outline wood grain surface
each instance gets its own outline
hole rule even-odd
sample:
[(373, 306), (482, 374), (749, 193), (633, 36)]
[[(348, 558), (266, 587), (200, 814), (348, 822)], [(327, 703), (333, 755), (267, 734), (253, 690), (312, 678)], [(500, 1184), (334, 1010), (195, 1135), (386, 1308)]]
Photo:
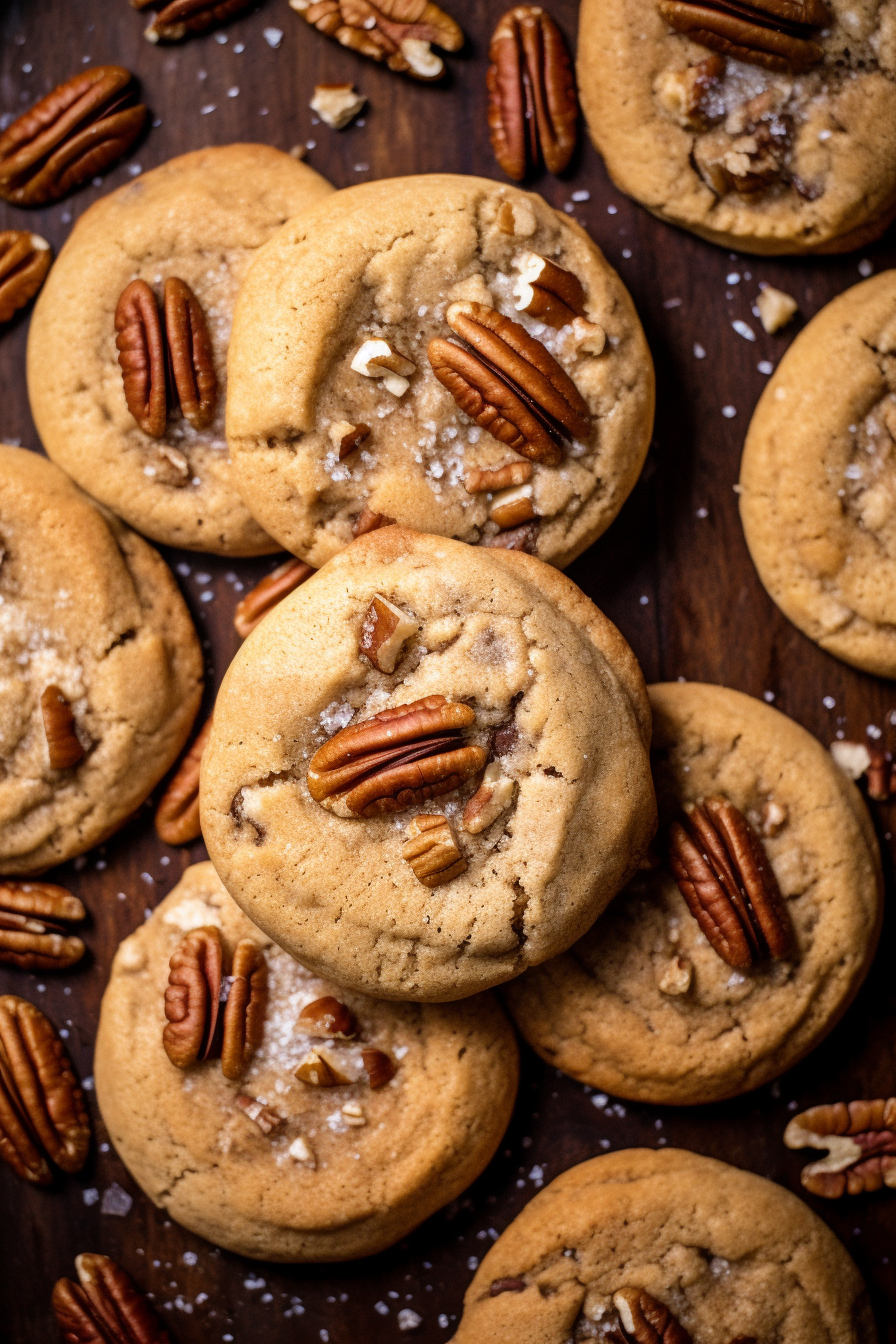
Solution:
[[(449, 1339), (477, 1259), (540, 1186), (569, 1166), (609, 1148), (669, 1143), (739, 1164), (798, 1191), (802, 1155), (786, 1151), (781, 1134), (792, 1111), (821, 1101), (896, 1094), (896, 937), (890, 908), (877, 961), (855, 1005), (821, 1048), (774, 1086), (731, 1103), (683, 1110), (606, 1102), (526, 1053), (516, 1114), (497, 1158), (467, 1194), (385, 1255), (340, 1266), (268, 1266), (218, 1251), (170, 1222), (142, 1195), (109, 1146), (91, 1093), (96, 1143), (84, 1172), (47, 1190), (26, 1188), (0, 1169), (0, 1339), (29, 1344), (53, 1340), (50, 1289), (83, 1249), (112, 1254), (153, 1294), (175, 1341), (371, 1341)], [(615, 190), (585, 136), (565, 178), (536, 177), (530, 185), (583, 222), (630, 288), (647, 332), (659, 375), (655, 439), (641, 480), (612, 528), (569, 572), (630, 640), (649, 680), (681, 677), (723, 683), (771, 701), (828, 744), (838, 729), (861, 740), (871, 724), (896, 744), (896, 686), (849, 669), (815, 647), (777, 611), (759, 584), (743, 541), (735, 490), (743, 435), (766, 377), (758, 365), (776, 363), (802, 323), (834, 296), (895, 258), (891, 240), (846, 258), (762, 260), (731, 254), (658, 222)], [(35, 213), (0, 205), (0, 228), (30, 226), (61, 247), (74, 220), (95, 198), (177, 153), (234, 140), (259, 140), (283, 149), (309, 142), (308, 162), (340, 188), (362, 180), (438, 170), (502, 177), (492, 157), (484, 118), (487, 39), (504, 6), (500, 0), (452, 0), (469, 40), (442, 86), (421, 86), (367, 62), (310, 30), (283, 0), (268, 0), (220, 33), (176, 47), (153, 47), (141, 37), (146, 20), (123, 0), (8, 0), (0, 5), (0, 113), (8, 118), (85, 65), (120, 62), (138, 74), (155, 123), (127, 161), (65, 202)], [(157, 841), (148, 809), (104, 847), (50, 874), (81, 896), (91, 913), (88, 958), (68, 974), (41, 977), (9, 970), (0, 975), (0, 988), (32, 999), (64, 1029), (78, 1070), (89, 1081), (100, 1000), (114, 949), (204, 851), (171, 849)], [(234, 561), (167, 551), (202, 635), (208, 666), (208, 702), (239, 642), (231, 623), (238, 595), (278, 561)], [(882, 1339), (896, 1342), (896, 1192), (833, 1204), (810, 1201), (854, 1255), (871, 1291)], [(24, 388), (27, 312), (0, 333), (0, 439), (40, 451)], [(370, 101), (363, 123), (340, 133), (313, 123), (308, 104), (315, 83), (354, 81)], [(750, 310), (763, 279), (796, 295), (801, 319), (777, 337), (766, 336)], [(115, 1182), (134, 1199), (126, 1216), (103, 1213), (102, 1196)], [(551, 10), (574, 45), (577, 16), (574, 0), (551, 0)], [(875, 808), (889, 874), (892, 807)], [(408, 1306), (423, 1318), (416, 1333), (400, 1335), (397, 1313)], [(731, 328), (738, 318), (756, 334), (750, 341)]]

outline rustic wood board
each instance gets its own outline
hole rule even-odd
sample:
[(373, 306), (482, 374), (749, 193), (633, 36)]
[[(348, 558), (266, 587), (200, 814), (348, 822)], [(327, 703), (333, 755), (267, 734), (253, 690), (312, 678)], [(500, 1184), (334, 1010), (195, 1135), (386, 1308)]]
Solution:
[[(896, 1093), (896, 987), (891, 969), (896, 938), (889, 912), (878, 958), (860, 998), (825, 1044), (778, 1084), (738, 1101), (690, 1110), (595, 1103), (587, 1090), (525, 1054), (516, 1114), (497, 1158), (464, 1197), (386, 1255), (338, 1267), (263, 1266), (214, 1249), (170, 1222), (143, 1197), (109, 1146), (91, 1094), (98, 1143), (84, 1172), (47, 1190), (26, 1189), (0, 1170), (0, 1337), (21, 1344), (53, 1339), (48, 1301), (52, 1285), (83, 1249), (112, 1253), (154, 1296), (178, 1341), (395, 1341), (398, 1310), (408, 1305), (424, 1318), (413, 1338), (448, 1339), (477, 1259), (544, 1181), (606, 1148), (669, 1143), (728, 1160), (799, 1190), (800, 1155), (786, 1151), (780, 1138), (791, 1109), (824, 1101)], [(650, 680), (683, 677), (726, 684), (769, 699), (828, 744), (838, 729), (858, 739), (874, 724), (895, 741), (896, 686), (853, 671), (817, 649), (781, 616), (758, 583), (744, 543), (734, 493), (743, 434), (765, 378), (756, 365), (777, 361), (800, 325), (768, 338), (750, 311), (762, 278), (798, 297), (802, 322), (864, 274), (891, 265), (896, 254), (888, 242), (843, 259), (765, 260), (733, 255), (663, 225), (615, 191), (585, 138), (566, 178), (537, 177), (531, 185), (584, 223), (632, 290), (657, 363), (659, 394), (655, 439), (642, 479), (610, 532), (571, 568), (571, 575), (625, 632)], [(499, 176), (486, 131), (484, 84), (488, 35), (504, 7), (502, 0), (453, 0), (470, 41), (442, 87), (423, 87), (378, 68), (310, 31), (284, 0), (270, 0), (227, 28), (221, 43), (208, 36), (177, 48), (153, 48), (141, 38), (145, 20), (123, 0), (9, 0), (0, 7), (0, 114), (15, 114), (83, 65), (118, 62), (137, 72), (157, 123), (129, 159), (98, 184), (45, 211), (27, 213), (0, 205), (0, 229), (28, 224), (60, 247), (74, 219), (98, 196), (171, 156), (212, 143), (257, 139), (282, 148), (316, 140), (307, 160), (339, 187), (374, 178), (438, 170)], [(86, 962), (62, 977), (0, 974), (0, 988), (34, 999), (69, 1033), (68, 1044), (82, 1076), (89, 1080), (100, 999), (114, 948), (204, 852), (200, 843), (186, 853), (158, 843), (146, 810), (110, 843), (51, 875), (81, 895), (93, 915)], [(208, 662), (208, 700), (239, 643), (230, 623), (239, 592), (271, 568), (274, 561), (232, 561), (168, 551), (202, 635)], [(884, 1194), (847, 1203), (814, 1205), (853, 1253), (870, 1286), (883, 1340), (896, 1341), (896, 1196)], [(27, 313), (0, 334), (0, 438), (39, 450), (23, 381)], [(315, 83), (353, 80), (371, 101), (363, 124), (339, 134), (314, 124), (307, 105)], [(112, 1216), (96, 1201), (115, 1181), (134, 1198), (127, 1216)], [(577, 5), (571, 0), (552, 0), (552, 10), (574, 43)], [(748, 322), (757, 338), (749, 342), (731, 329), (735, 318)], [(876, 812), (885, 849), (893, 813)], [(278, 47), (264, 34), (282, 28)]]

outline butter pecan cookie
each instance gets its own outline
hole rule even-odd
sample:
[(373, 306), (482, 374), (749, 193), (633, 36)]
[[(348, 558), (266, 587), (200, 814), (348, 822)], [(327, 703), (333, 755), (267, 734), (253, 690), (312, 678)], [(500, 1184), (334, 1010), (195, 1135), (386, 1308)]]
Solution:
[(868, 1296), (855, 1264), (828, 1227), (794, 1195), (762, 1177), (687, 1151), (634, 1149), (603, 1155), (567, 1170), (532, 1199), (485, 1256), (465, 1296), (464, 1313), (454, 1338), (457, 1344), (577, 1344), (596, 1339), (622, 1344), (664, 1340), (671, 1344), (766, 1344), (875, 1344), (877, 1337)]
[(227, 889), (255, 923), (316, 972), (381, 998), (456, 1000), (507, 979), (563, 950), (583, 933), (633, 872), (654, 829), (655, 809), (648, 762), (649, 712), (640, 669), (620, 633), (569, 580), (533, 557), (388, 527), (358, 540), (277, 606), (251, 634), (224, 677), (202, 766), (201, 823), (210, 855)]
[(740, 509), (748, 547), (765, 588), (788, 618), (829, 653), (869, 672), (896, 678), (896, 271), (888, 271), (846, 291), (822, 309), (794, 341), (763, 393), (749, 427), (741, 466)]
[(318, 567), (357, 536), (389, 522), (486, 546), (521, 548), (563, 568), (610, 526), (639, 474), (650, 439), (654, 400), (653, 367), (640, 324), (623, 283), (580, 227), (532, 194), (474, 177), (433, 175), (364, 184), (345, 191), (284, 227), (256, 257), (237, 304), (228, 368), (230, 387), (227, 433), (239, 490), (261, 525), (297, 556)]
[(249, 921), (226, 893), (209, 862), (191, 866), (148, 921), (119, 946), (103, 1001), (95, 1058), (96, 1096), (111, 1140), (137, 1183), (170, 1217), (218, 1245), (250, 1257), (282, 1261), (333, 1261), (367, 1255), (388, 1247), (465, 1189), (489, 1162), (508, 1124), (517, 1088), (518, 1060), (514, 1032), (491, 995), (447, 1007), (385, 1004), (334, 986), (297, 963)]
[(333, 190), (322, 177), (289, 156), (264, 145), (236, 144), (197, 151), (171, 160), (98, 201), (80, 218), (57, 260), (33, 315), (28, 344), (28, 385), (34, 419), (48, 454), (86, 490), (138, 530), (158, 542), (226, 555), (264, 554), (278, 549), (245, 508), (235, 488), (224, 432), (227, 351), (236, 292), (256, 251), (289, 218)]
[(173, 763), (188, 736), (202, 695), (202, 661), (198, 638), (175, 582), (159, 555), (132, 531), (101, 513), (61, 470), (33, 452), (0, 444), (0, 872), (31, 875), (85, 851), (116, 830), (134, 812)]
[(616, 184), (658, 216), (724, 246), (755, 253), (841, 252), (859, 247), (881, 235), (896, 213), (896, 0), (872, 0), (858, 8), (848, 0), (750, 0), (746, 3), (703, 3), (699, 0), (583, 0), (580, 12), (578, 71), (581, 100), (592, 138)]
[(780, 712), (735, 690), (693, 683), (670, 683), (649, 688), (654, 728), (652, 759), (661, 823), (653, 855), (596, 925), (566, 954), (526, 974), (505, 990), (507, 1004), (524, 1036), (544, 1059), (581, 1081), (630, 1099), (684, 1105), (720, 1100), (768, 1083), (816, 1046), (844, 1012), (860, 986), (875, 950), (881, 917), (882, 881), (876, 840), (862, 797), (816, 740)]

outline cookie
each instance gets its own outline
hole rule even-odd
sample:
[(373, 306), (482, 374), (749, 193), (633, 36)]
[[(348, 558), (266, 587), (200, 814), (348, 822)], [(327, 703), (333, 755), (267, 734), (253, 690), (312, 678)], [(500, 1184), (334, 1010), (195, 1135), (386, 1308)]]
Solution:
[[(668, 683), (649, 688), (654, 728), (652, 760), (661, 824), (651, 866), (641, 870), (586, 936), (565, 955), (532, 971), (506, 989), (506, 1002), (524, 1036), (544, 1059), (579, 1080), (622, 1097), (661, 1104), (697, 1104), (737, 1095), (775, 1079), (818, 1044), (846, 1009), (866, 974), (877, 943), (882, 907), (882, 878), (875, 836), (862, 797), (816, 740), (777, 710), (737, 691), (694, 683)], [(783, 945), (773, 957), (764, 938), (747, 965), (696, 922), (676, 882), (670, 825), (694, 802), (721, 796), (736, 807), (754, 829), (783, 896)]]
[(317, 567), (381, 519), (476, 544), (522, 545), (543, 560), (565, 567), (609, 526), (635, 483), (649, 445), (654, 407), (654, 372), (643, 333), (626, 288), (582, 229), (534, 195), (472, 176), (430, 175), (368, 183), (345, 190), (284, 227), (256, 257), (237, 304), (229, 361), (228, 440), (242, 496), (263, 527), (300, 558)]
[(789, 5), (772, 0), (755, 0), (735, 7), (700, 4), (698, 0), (583, 0), (580, 12), (578, 70), (581, 101), (592, 138), (617, 186), (659, 217), (730, 249), (761, 254), (841, 252), (862, 246), (881, 235), (896, 213), (896, 47), (892, 35), (895, 0), (876, 0), (859, 11), (846, 0), (805, 0)]
[(200, 816), (209, 853), (227, 889), (254, 922), (308, 967), (354, 989), (386, 998), (451, 1001), (488, 988), (565, 949), (590, 925), (635, 868), (654, 829), (655, 808), (648, 761), (649, 712), (640, 669), (620, 633), (568, 579), (533, 557), (388, 527), (359, 539), (277, 606), (247, 639), (224, 678), (202, 767)]
[(826, 651), (857, 667), (887, 677), (896, 677), (896, 521), (896, 271), (888, 271), (852, 288), (828, 304), (795, 339), (763, 392), (749, 427), (741, 466), (740, 510), (748, 547), (764, 587), (789, 619)]
[[(228, 555), (261, 555), (278, 549), (245, 508), (235, 488), (223, 429), (227, 391), (226, 360), (235, 295), (255, 253), (286, 220), (333, 190), (315, 171), (265, 145), (235, 144), (201, 150), (175, 158), (99, 200), (80, 218), (59, 255), (33, 314), (28, 344), (28, 386), (34, 420), (48, 454), (88, 492), (149, 538), (165, 544)], [(137, 279), (149, 286), (149, 306), (162, 303), (175, 277), (189, 286), (203, 314), (210, 343), (205, 380), (213, 385), (199, 414), (186, 392), (192, 376), (172, 363), (173, 375), (160, 348), (152, 397), (157, 401), (167, 379), (168, 417), (163, 406), (149, 434), (130, 411), (116, 345), (116, 316), (122, 292)], [(173, 340), (174, 318), (169, 309), (166, 331)]]
[[(455, 1344), (579, 1344), (588, 1340), (661, 1339), (660, 1331), (636, 1334), (630, 1329), (632, 1299), (648, 1293), (697, 1344), (732, 1344), (775, 1340), (777, 1344), (875, 1344), (877, 1336), (866, 1291), (853, 1261), (826, 1225), (795, 1196), (767, 1179), (683, 1150), (631, 1149), (598, 1157), (571, 1168), (536, 1195), (487, 1252), (467, 1292)], [(667, 1319), (663, 1339), (683, 1338)]]
[[(102, 1005), (95, 1060), (96, 1097), (111, 1140), (137, 1183), (171, 1218), (216, 1244), (246, 1256), (279, 1261), (334, 1261), (371, 1254), (393, 1244), (470, 1184), (491, 1159), (509, 1120), (517, 1088), (518, 1062), (514, 1033), (491, 995), (447, 1007), (385, 1004), (341, 989), (315, 976), (270, 942), (234, 905), (208, 862), (191, 866), (146, 923), (119, 945)], [(248, 951), (256, 964), (252, 998), (260, 1011), (247, 1033), (258, 1045), (234, 1064), (228, 1014), (243, 981), (225, 979), (224, 1044), (214, 1043), (207, 1059), (177, 1066), (169, 1057), (173, 1032), (169, 964), (188, 939), (221, 946), (225, 971)]]
[(98, 844), (127, 820), (171, 766), (186, 740), (201, 699), (202, 653), (187, 609), (171, 574), (155, 550), (116, 520), (103, 515), (56, 466), (34, 453), (0, 444), (0, 754), (4, 763), (0, 785), (0, 871), (8, 875), (36, 874)]

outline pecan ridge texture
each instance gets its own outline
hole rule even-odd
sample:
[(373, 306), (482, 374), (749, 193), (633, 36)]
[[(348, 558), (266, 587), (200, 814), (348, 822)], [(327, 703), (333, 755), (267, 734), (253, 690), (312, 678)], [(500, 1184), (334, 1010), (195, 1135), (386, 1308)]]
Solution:
[(211, 730), (212, 720), (210, 716), (181, 760), (158, 805), (155, 816), (155, 828), (160, 839), (167, 844), (176, 845), (190, 843), (201, 835), (199, 808), (199, 789), (201, 761)]
[(165, 991), (165, 1014), (167, 1021), (163, 1033), (163, 1043), (167, 1056), (176, 1067), (185, 1068), (195, 1062), (209, 1058), (215, 1043), (223, 970), (223, 956), (219, 930), (213, 926), (204, 926), (193, 930), (185, 936), (170, 958), (168, 986)]
[(810, 1147), (827, 1150), (826, 1157), (803, 1168), (800, 1182), (811, 1194), (834, 1200), (845, 1194), (873, 1193), (885, 1186), (896, 1189), (896, 1098), (818, 1105), (792, 1118), (784, 1132), (785, 1146), (794, 1149)]
[(297, 10), (311, 26), (349, 48), (375, 61), (386, 64), (389, 69), (423, 80), (441, 79), (445, 72), (444, 62), (431, 51), (431, 45), (446, 51), (458, 51), (464, 44), (464, 34), (454, 19), (430, 0), (381, 0), (375, 5), (368, 0), (290, 0), (291, 7)]
[[(168, 4), (163, 6), (143, 35), (151, 42), (176, 41), (203, 34), (226, 23), (232, 18), (249, 8), (251, 0), (173, 0)], [(150, 7), (154, 0), (132, 0), (133, 7), (141, 9)]]
[(669, 1308), (642, 1288), (626, 1288), (614, 1294), (613, 1302), (619, 1315), (625, 1339), (633, 1344), (692, 1344), (692, 1337), (679, 1323)]
[(5, 323), (39, 291), (52, 264), (52, 252), (49, 245), (43, 238), (26, 230), (0, 230), (0, 323)]
[(197, 431), (208, 427), (214, 417), (217, 401), (217, 384), (211, 340), (202, 304), (186, 282), (177, 277), (167, 277), (163, 290), (164, 326), (154, 291), (143, 279), (132, 280), (120, 295), (115, 314), (116, 344), (128, 409), (143, 432), (158, 439), (164, 435), (170, 407), (179, 403), (182, 414)]
[(316, 572), (311, 566), (295, 558), (291, 558), (261, 580), (237, 605), (234, 618), (234, 627), (241, 638), (246, 638), (265, 616), (282, 600), (302, 584)]
[(59, 1279), (53, 1289), (51, 1305), (65, 1344), (170, 1344), (170, 1338), (147, 1300), (127, 1273), (108, 1256), (85, 1253), (76, 1257), (77, 1284), (68, 1278)]
[(579, 108), (572, 65), (561, 33), (555, 21), (538, 5), (519, 5), (504, 14), (495, 29), (489, 49), (490, 64), (487, 79), (489, 101), (488, 120), (494, 154), (503, 170), (514, 180), (520, 180), (541, 161), (554, 175), (565, 170), (575, 149)]
[(68, 931), (65, 925), (82, 921), (86, 914), (83, 904), (62, 887), (40, 881), (0, 881), (0, 961), (28, 970), (50, 970), (65, 969), (80, 960), (86, 950), (83, 941)]
[(813, 31), (830, 24), (831, 16), (823, 0), (752, 0), (751, 4), (738, 0), (710, 0), (710, 4), (691, 0), (658, 0), (659, 11), (674, 29), (720, 54), (777, 71), (801, 71), (820, 61), (825, 53), (812, 36)]

